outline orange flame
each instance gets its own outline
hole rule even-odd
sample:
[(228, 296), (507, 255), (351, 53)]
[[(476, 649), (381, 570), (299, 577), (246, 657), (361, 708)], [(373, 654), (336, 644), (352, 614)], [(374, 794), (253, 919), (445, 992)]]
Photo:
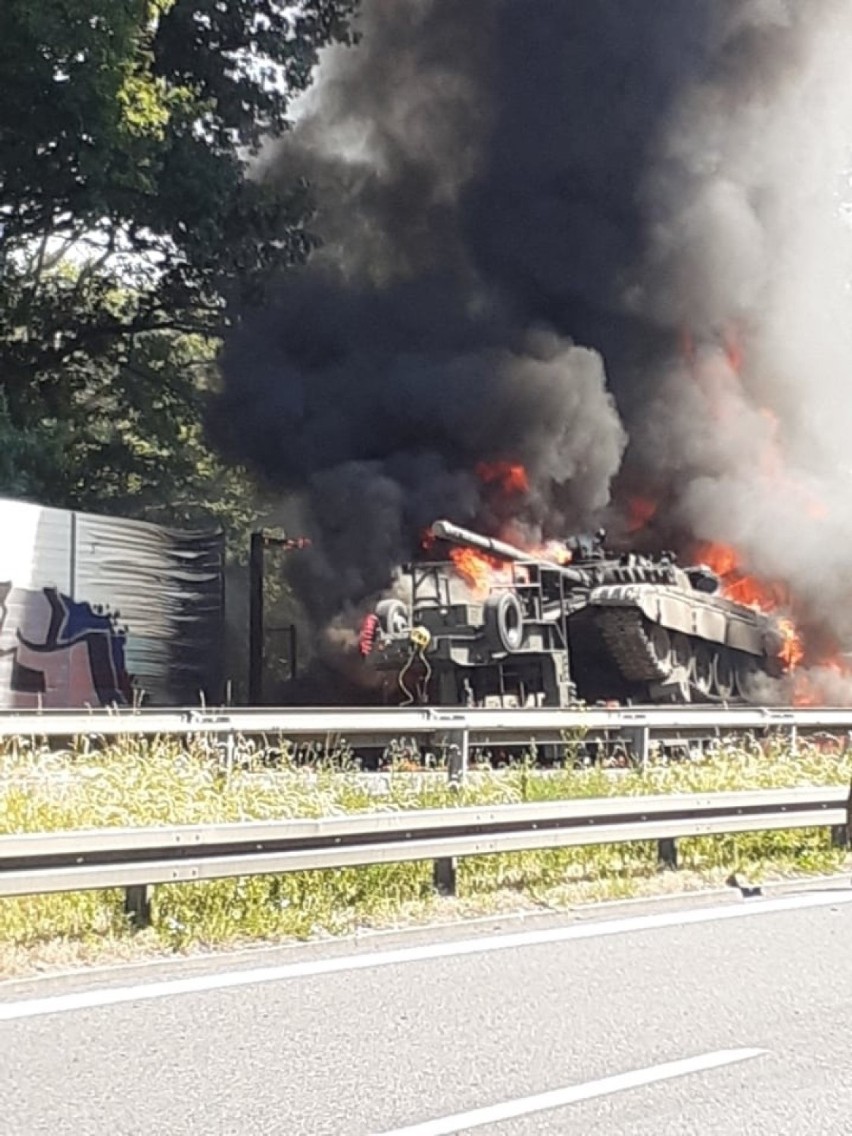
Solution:
[[(526, 578), (528, 574), (517, 562), (513, 565), (502, 558), (474, 549), (462, 547), (453, 547), (448, 552), (455, 571), (471, 590), (477, 599), (485, 598), (494, 586), (510, 583), (513, 579)], [(558, 564), (568, 564), (572, 559), (572, 552), (558, 541), (552, 540), (540, 545), (528, 546), (517, 544), (532, 560), (543, 560)]]
[(573, 552), (558, 541), (551, 540), (540, 546), (535, 547), (529, 550), (530, 556), (539, 559), (548, 560), (561, 565), (566, 565), (572, 562), (573, 556)]
[(456, 571), (472, 591), (476, 598), (485, 598), (495, 582), (509, 579), (510, 572), (504, 561), (473, 549), (458, 547), (453, 547), (449, 554)]
[(529, 479), (524, 466), (519, 463), (512, 463), (505, 461), (479, 462), (475, 468), (475, 473), (483, 483), (496, 485), (502, 492), (518, 494), (529, 492)]
[(782, 637), (782, 644), (779, 653), (786, 670), (793, 672), (804, 658), (804, 648), (800, 637), (792, 620), (787, 617), (782, 617), (777, 622), (778, 629)]
[(628, 510), (627, 527), (629, 533), (635, 533), (644, 528), (656, 515), (658, 506), (654, 500), (638, 496), (630, 499), (627, 506)]
[(850, 671), (849, 665), (838, 657), (830, 657), (820, 661), (811, 673), (804, 671), (796, 674), (793, 701), (798, 706), (816, 706), (825, 701), (825, 688), (833, 685), (832, 680), (844, 680), (848, 682)]
[[(742, 571), (739, 556), (733, 548), (725, 544), (706, 542), (699, 545), (695, 551), (695, 559), (707, 565), (720, 577), (723, 593), (729, 599), (768, 613), (790, 607), (790, 597), (788, 589), (782, 583), (761, 580)], [(804, 647), (800, 633), (791, 617), (784, 615), (776, 619), (776, 627), (782, 640), (778, 654), (786, 671), (793, 672), (804, 659)]]
[(789, 605), (790, 601), (788, 589), (780, 583), (767, 581), (748, 575), (742, 570), (740, 558), (735, 549), (728, 545), (714, 542), (703, 542), (694, 549), (694, 558), (712, 569), (721, 579), (725, 596), (739, 602), (768, 612)]

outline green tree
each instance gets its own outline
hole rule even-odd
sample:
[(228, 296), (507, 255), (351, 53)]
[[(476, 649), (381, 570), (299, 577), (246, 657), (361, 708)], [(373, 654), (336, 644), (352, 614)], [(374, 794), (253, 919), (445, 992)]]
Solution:
[(0, 468), (0, 492), (24, 492), (53, 503), (151, 515), (173, 505), (171, 517), (192, 512), (190, 497), (203, 485), (229, 499), (228, 476), (205, 447), (199, 423), (201, 402), (214, 377), (215, 343), (236, 303), (261, 293), (270, 273), (303, 260), (311, 246), (307, 187), (271, 185), (247, 177), (247, 162), (263, 140), (286, 130), (289, 99), (308, 84), (321, 47), (349, 38), (348, 23), (357, 0), (123, 0), (3, 0), (0, 11), (0, 444), (8, 441), (8, 456)]
[(137, 313), (139, 327), (157, 326), (177, 311), (221, 311), (221, 295), (252, 288), (270, 267), (303, 255), (310, 243), (303, 226), (307, 210), (303, 186), (275, 187), (245, 178), (245, 160), (263, 139), (285, 131), (290, 96), (307, 85), (321, 46), (348, 38), (347, 21), (356, 0), (305, 0), (294, 7), (279, 0), (38, 0), (5, 0), (0, 10), (0, 207), (3, 227), (0, 257), (37, 243), (40, 252), (30, 264), (36, 276), (49, 265), (59, 243), (93, 242), (98, 252), (94, 264), (120, 256), (157, 274), (148, 309)]

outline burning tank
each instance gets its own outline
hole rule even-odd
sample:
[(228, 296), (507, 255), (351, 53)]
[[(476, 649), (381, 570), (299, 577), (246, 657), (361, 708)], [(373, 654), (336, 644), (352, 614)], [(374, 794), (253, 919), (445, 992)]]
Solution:
[(614, 700), (622, 703), (747, 701), (757, 675), (781, 675), (783, 636), (774, 617), (724, 597), (719, 577), (705, 566), (679, 567), (673, 555), (607, 554), (603, 533), (570, 538), (564, 545), (564, 562), (537, 558), (511, 545), (439, 519), (430, 530), (435, 540), (478, 552), (499, 568), (487, 596), (475, 597), (445, 560), (409, 564), (410, 600), (384, 599), (365, 623), (361, 644), (369, 665), (387, 674), (403, 700), (442, 705), (569, 705)]

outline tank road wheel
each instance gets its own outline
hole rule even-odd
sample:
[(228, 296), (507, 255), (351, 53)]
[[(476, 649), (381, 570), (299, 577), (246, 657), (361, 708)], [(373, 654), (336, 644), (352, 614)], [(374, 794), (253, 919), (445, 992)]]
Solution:
[(752, 656), (745, 654), (738, 654), (734, 666), (734, 682), (736, 695), (749, 702), (752, 683), (759, 671), (757, 660)]
[(666, 628), (658, 624), (652, 624), (648, 632), (648, 637), (651, 653), (662, 678), (668, 677), (672, 668), (672, 647), (671, 636)]
[(714, 657), (714, 685), (716, 694), (722, 699), (727, 700), (731, 698), (735, 688), (735, 675), (734, 662), (729, 652), (721, 648)]
[(676, 632), (671, 635), (672, 657), (672, 664), (674, 668), (683, 668), (688, 674), (692, 656), (692, 650), (690, 642), (687, 636), (681, 632)]
[(699, 641), (693, 645), (693, 654), (691, 674), (692, 683), (698, 693), (705, 698), (709, 697), (713, 690), (714, 676), (713, 654), (707, 644)]
[(408, 618), (405, 606), (399, 599), (387, 599), (379, 602), (376, 607), (375, 612), (379, 622), (379, 627), (384, 635), (393, 635), (402, 633), (408, 625)]
[(483, 605), (484, 635), (487, 646), (494, 652), (513, 652), (521, 647), (524, 635), (523, 616), (520, 602), (514, 592), (504, 592), (488, 597)]

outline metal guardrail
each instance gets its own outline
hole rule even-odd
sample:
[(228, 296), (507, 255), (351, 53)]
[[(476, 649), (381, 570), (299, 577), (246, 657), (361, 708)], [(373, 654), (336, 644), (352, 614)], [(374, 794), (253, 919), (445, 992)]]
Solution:
[(150, 920), (151, 886), (157, 884), (423, 860), (434, 860), (436, 888), (444, 892), (454, 892), (456, 857), (632, 841), (658, 841), (660, 862), (675, 867), (677, 838), (810, 827), (831, 826), (839, 840), (841, 826), (847, 826), (850, 796), (844, 787), (809, 787), (727, 793), (580, 799), (500, 806), (376, 813), (294, 821), (60, 832), (0, 836), (0, 897), (124, 887), (128, 914), (141, 926)]
[(293, 743), (318, 743), (326, 748), (346, 741), (363, 750), (386, 748), (393, 738), (444, 751), (450, 780), (458, 782), (466, 776), (471, 746), (483, 749), (564, 746), (572, 740), (619, 747), (644, 768), (654, 743), (684, 745), (695, 739), (705, 740), (731, 734), (785, 735), (794, 750), (799, 737), (815, 733), (844, 734), (847, 745), (852, 737), (852, 708), (807, 708), (696, 706), (674, 706), (505, 709), (416, 707), (408, 708), (200, 708), (71, 711), (61, 710), (0, 712), (0, 739), (23, 738), (62, 740), (75, 737), (160, 736), (211, 737), (221, 746), (230, 769), (239, 737), (271, 737)]
[(815, 708), (651, 706), (647, 707), (532, 708), (481, 709), (425, 707), (411, 708), (193, 708), (77, 711), (57, 710), (0, 712), (0, 738), (38, 737), (223, 734), (276, 734), (306, 740), (320, 740), (333, 736), (366, 736), (387, 737), (461, 730), (468, 732), (478, 740), (498, 735), (504, 739), (537, 736), (558, 738), (566, 731), (600, 731), (642, 728), (654, 730), (744, 730), (794, 729), (852, 731), (852, 708)]

